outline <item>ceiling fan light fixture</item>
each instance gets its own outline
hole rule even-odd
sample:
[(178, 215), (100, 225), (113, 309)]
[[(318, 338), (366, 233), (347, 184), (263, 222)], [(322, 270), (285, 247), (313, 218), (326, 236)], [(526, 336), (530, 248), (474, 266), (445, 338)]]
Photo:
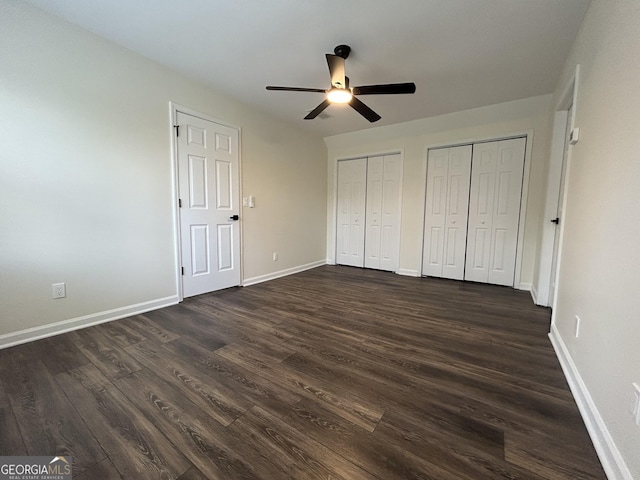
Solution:
[(349, 103), (352, 98), (352, 94), (349, 89), (337, 88), (333, 88), (328, 91), (327, 98), (331, 103)]
[(378, 121), (382, 118), (358, 98), (359, 95), (414, 94), (416, 89), (415, 83), (403, 83), (368, 85), (350, 88), (349, 79), (345, 74), (345, 61), (351, 50), (348, 45), (340, 45), (335, 48), (334, 54), (325, 54), (331, 80), (331, 87), (328, 91), (315, 88), (275, 86), (266, 86), (267, 90), (325, 93), (325, 99), (305, 116), (304, 120), (313, 120), (332, 104), (347, 104), (371, 123)]

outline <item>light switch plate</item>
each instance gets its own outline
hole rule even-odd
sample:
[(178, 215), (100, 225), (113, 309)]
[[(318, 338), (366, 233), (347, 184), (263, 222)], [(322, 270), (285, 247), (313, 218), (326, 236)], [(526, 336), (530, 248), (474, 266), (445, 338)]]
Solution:
[(634, 417), (635, 423), (636, 425), (640, 426), (640, 385), (636, 383), (631, 384), (634, 388), (634, 398), (632, 406), (631, 412)]
[(569, 142), (572, 146), (573, 145), (577, 144), (579, 140), (580, 128), (576, 127), (571, 130), (569, 137)]

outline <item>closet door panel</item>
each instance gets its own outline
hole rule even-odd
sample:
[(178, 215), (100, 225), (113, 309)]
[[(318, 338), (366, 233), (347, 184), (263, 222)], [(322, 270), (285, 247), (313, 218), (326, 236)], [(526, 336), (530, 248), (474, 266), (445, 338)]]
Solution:
[(513, 286), (514, 280), (519, 220), (521, 203), (524, 158), (526, 142), (525, 137), (473, 145), (473, 152), (468, 229), (465, 276), (466, 280), (509, 286)]
[(498, 150), (498, 141), (489, 143), (475, 144), (473, 148), (473, 154), (469, 204), (468, 233), (465, 272), (465, 279), (468, 280), (487, 283), (489, 276), (491, 249), (491, 241), (494, 204), (496, 170)]
[(526, 138), (518, 138), (498, 142), (497, 153), (495, 197), (495, 204), (494, 208), (491, 253), (491, 263), (487, 283), (512, 286), (514, 284), (515, 262), (517, 251), (517, 242), (521, 202), (524, 161)]
[(338, 193), (336, 243), (336, 263), (346, 265), (363, 267), (364, 263), (365, 210), (366, 206), (365, 200), (366, 196), (366, 158), (338, 162)]
[(364, 267), (378, 269), (380, 266), (380, 259), (383, 223), (382, 225), (383, 185), (383, 157), (369, 157), (367, 160), (367, 185), (366, 208), (365, 260)]
[(464, 276), (468, 213), (472, 146), (454, 147), (450, 149), (447, 196), (445, 240), (444, 244), (442, 277), (446, 278), (462, 280)]
[(336, 264), (394, 271), (398, 269), (400, 225), (400, 202), (401, 158), (399, 154), (338, 161), (338, 171), (336, 243)]
[(393, 268), (396, 263), (396, 250), (397, 252), (396, 243), (396, 234), (393, 227), (389, 225), (390, 226), (383, 226), (381, 234), (381, 238), (380, 245), (381, 243), (380, 256), (380, 264), (379, 268), (382, 270), (394, 271), (397, 267)]
[(463, 280), (465, 258), (471, 155), (471, 145), (429, 150), (427, 165), (427, 182), (423, 260), (423, 275)]
[(428, 276), (442, 277), (443, 265), (447, 196), (447, 191), (450, 148), (428, 150), (427, 173), (424, 240), (422, 274)]
[(380, 262), (378, 268), (382, 270), (391, 271), (397, 271), (399, 263), (400, 225), (400, 206), (401, 200), (400, 196), (401, 172), (401, 158), (399, 153), (392, 155), (387, 155), (383, 157), (383, 181), (381, 211), (382, 216), (381, 220), (382, 226), (382, 230), (380, 240)]

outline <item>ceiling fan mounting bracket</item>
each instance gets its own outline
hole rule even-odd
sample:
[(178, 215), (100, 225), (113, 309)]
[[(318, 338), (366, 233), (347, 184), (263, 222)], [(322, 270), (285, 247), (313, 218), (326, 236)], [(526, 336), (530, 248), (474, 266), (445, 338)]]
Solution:
[(350, 53), (351, 49), (351, 47), (347, 45), (337, 45), (334, 50), (334, 54), (344, 59), (347, 59)]

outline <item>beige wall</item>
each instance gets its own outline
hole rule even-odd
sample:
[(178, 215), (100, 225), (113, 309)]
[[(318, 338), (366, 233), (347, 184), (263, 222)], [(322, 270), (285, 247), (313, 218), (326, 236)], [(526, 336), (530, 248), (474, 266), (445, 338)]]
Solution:
[[(322, 140), (256, 111), (113, 44), (16, 1), (0, 0), (0, 130), (2, 134), (0, 153), (0, 345), (10, 343), (12, 334), (32, 328), (34, 336), (49, 324), (74, 319), (110, 318), (140, 308), (176, 301), (176, 287), (169, 104), (170, 100), (242, 128), (242, 191), (256, 197), (256, 208), (242, 211), (244, 276), (246, 280), (325, 260), (326, 245), (326, 148)], [(51, 300), (51, 283), (67, 283), (67, 299)], [(279, 262), (272, 262), (272, 252), (279, 252)]]
[(419, 275), (421, 268), (426, 172), (426, 155), (428, 147), (457, 144), (474, 140), (500, 138), (514, 134), (528, 133), (532, 135), (527, 206), (523, 248), (521, 277), (517, 283), (518, 287), (527, 289), (531, 287), (536, 260), (538, 230), (542, 211), (549, 135), (549, 118), (551, 94), (436, 117), (325, 138), (328, 149), (328, 178), (327, 257), (330, 261), (335, 258), (335, 169), (336, 159), (395, 151), (401, 151), (404, 158), (400, 263), (399, 272), (410, 275)]
[[(575, 125), (580, 128), (580, 141), (571, 150), (559, 282), (554, 320), (559, 342), (564, 345), (575, 375), (583, 381), (582, 392), (594, 418), (595, 428), (606, 448), (619, 451), (622, 461), (612, 467), (610, 478), (640, 478), (640, 426), (635, 425), (630, 410), (633, 396), (632, 382), (640, 383), (640, 149), (637, 142), (640, 129), (640, 3), (636, 0), (594, 0), (586, 15), (555, 95), (556, 100), (580, 63)], [(575, 314), (581, 318), (580, 337), (575, 337)]]

